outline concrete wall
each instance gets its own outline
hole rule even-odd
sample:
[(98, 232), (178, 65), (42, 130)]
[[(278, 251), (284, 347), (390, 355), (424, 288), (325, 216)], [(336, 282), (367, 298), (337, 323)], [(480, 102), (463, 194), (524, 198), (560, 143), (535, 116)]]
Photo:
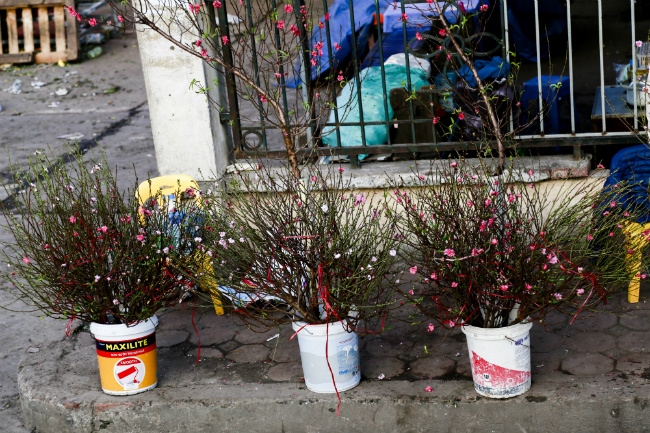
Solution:
[[(205, 95), (197, 94), (195, 88), (190, 88), (190, 84), (194, 79), (200, 82), (206, 87), (210, 86), (215, 75), (215, 71), (207, 66), (203, 60), (184, 51), (148, 28), (137, 25), (137, 35), (145, 82), (157, 163), (160, 175), (177, 174), (187, 174), (198, 180), (209, 177), (214, 174), (222, 175), (228, 163), (227, 129), (219, 122), (218, 110), (211, 107)], [(169, 9), (159, 6), (163, 18), (170, 15)], [(176, 19), (184, 15), (184, 11), (177, 11)], [(176, 38), (181, 35), (172, 32)], [(191, 37), (186, 37), (189, 44)]]

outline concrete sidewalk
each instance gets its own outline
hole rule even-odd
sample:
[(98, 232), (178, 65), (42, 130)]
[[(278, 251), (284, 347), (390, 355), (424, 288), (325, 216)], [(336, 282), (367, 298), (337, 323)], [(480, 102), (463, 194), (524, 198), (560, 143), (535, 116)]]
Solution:
[[(503, 401), (482, 398), (474, 392), (464, 336), (456, 330), (444, 339), (442, 333), (428, 333), (422, 328), (399, 323), (382, 335), (362, 337), (362, 380), (360, 386), (341, 394), (340, 417), (336, 417), (337, 395), (314, 394), (305, 388), (296, 338), (290, 342), (291, 328), (286, 326), (260, 334), (235, 325), (229, 316), (216, 316), (210, 307), (197, 307), (194, 318), (201, 342), (201, 355), (197, 366), (198, 337), (192, 326), (193, 309), (188, 305), (162, 313), (157, 334), (159, 383), (157, 389), (133, 396), (115, 397), (101, 393), (94, 342), (83, 324), (71, 338), (27, 349), (20, 363), (18, 377), (20, 396), (26, 424), (42, 432), (188, 432), (211, 431), (236, 432), (455, 432), (650, 432), (650, 284), (643, 285), (640, 304), (628, 304), (624, 293), (615, 296), (599, 316), (569, 325), (567, 319), (553, 314), (546, 329), (536, 324), (532, 331), (532, 389), (524, 395)], [(434, 392), (424, 391), (430, 385)]]

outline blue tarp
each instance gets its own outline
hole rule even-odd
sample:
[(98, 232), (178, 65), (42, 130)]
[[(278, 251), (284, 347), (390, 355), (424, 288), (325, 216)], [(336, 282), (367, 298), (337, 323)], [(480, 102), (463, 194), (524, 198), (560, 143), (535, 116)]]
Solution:
[(611, 173), (604, 185), (604, 189), (612, 188), (615, 185), (623, 181), (630, 181), (637, 182), (627, 196), (623, 198), (622, 206), (627, 207), (640, 207), (648, 210), (637, 222), (641, 224), (645, 224), (650, 223), (650, 203), (648, 197), (648, 185), (650, 181), (650, 150), (646, 144), (631, 147), (621, 150), (614, 155), (610, 167)]
[[(313, 79), (328, 71), (333, 63), (335, 67), (352, 54), (352, 29), (350, 17), (350, 0), (335, 0), (328, 9), (330, 16), (329, 20), (330, 36), (332, 44), (332, 53), (333, 61), (330, 62), (326, 28), (316, 28), (312, 34), (310, 44), (312, 50), (315, 44), (322, 42), (323, 56), (315, 58), (317, 66), (312, 66), (311, 77)], [(355, 29), (357, 33), (356, 41), (361, 52), (366, 45), (372, 29), (373, 15), (376, 11), (375, 0), (352, 0), (355, 23)], [(297, 64), (293, 79), (287, 82), (287, 87), (295, 87), (301, 81)], [(387, 6), (380, 2), (380, 13)], [(338, 50), (334, 47), (335, 42), (341, 46)], [(325, 20), (323, 16), (320, 20), (324, 24)]]
[[(507, 77), (510, 73), (510, 64), (502, 59), (501, 57), (496, 56), (490, 60), (475, 60), (474, 65), (482, 82), (485, 82), (486, 79), (498, 79)], [(477, 83), (471, 71), (468, 66), (464, 65), (459, 69), (459, 75), (464, 77), (470, 87), (476, 87)]]

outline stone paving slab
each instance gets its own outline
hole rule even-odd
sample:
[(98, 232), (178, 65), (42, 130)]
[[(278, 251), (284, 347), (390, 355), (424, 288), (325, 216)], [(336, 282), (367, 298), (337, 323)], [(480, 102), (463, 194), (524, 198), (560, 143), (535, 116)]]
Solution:
[[(193, 308), (176, 308), (160, 314), (157, 389), (129, 397), (114, 397), (101, 393), (94, 342), (81, 322), (72, 338), (40, 346), (38, 351), (26, 350), (19, 367), (18, 381), (25, 421), (39, 432), (150, 431), (181, 432), (205, 431), (272, 432), (351, 432), (434, 431), (467, 432), (545, 432), (554, 431), (625, 432), (650, 432), (650, 320), (650, 286), (645, 286), (640, 304), (628, 304), (623, 294), (616, 296), (599, 316), (569, 325), (569, 318), (552, 314), (544, 327), (536, 324), (531, 331), (533, 385), (529, 393), (503, 401), (482, 398), (474, 392), (464, 335), (458, 331), (442, 334), (398, 323), (384, 334), (361, 337), (362, 379), (360, 386), (341, 394), (340, 417), (336, 417), (337, 396), (316, 394), (306, 389), (302, 377), (297, 339), (289, 340), (293, 332), (288, 324), (261, 334), (234, 324), (229, 316), (216, 316), (211, 308), (197, 308), (193, 315), (199, 334), (192, 327)], [(197, 361), (199, 336), (201, 341), (200, 356)], [(434, 392), (424, 391), (430, 385)]]

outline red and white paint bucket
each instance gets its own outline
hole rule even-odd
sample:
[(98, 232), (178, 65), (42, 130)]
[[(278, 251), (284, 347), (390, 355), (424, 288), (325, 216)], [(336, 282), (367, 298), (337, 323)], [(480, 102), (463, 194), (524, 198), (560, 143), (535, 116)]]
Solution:
[(101, 380), (101, 385), (104, 392), (111, 395), (128, 395), (140, 393), (154, 388), (157, 384), (157, 357), (156, 350), (155, 329), (158, 323), (156, 315), (131, 327), (124, 324), (105, 324), (91, 323), (90, 332), (95, 339)]
[(530, 340), (530, 330), (533, 323), (521, 323), (515, 325), (498, 328), (480, 328), (466, 325), (461, 328), (466, 335), (475, 389), (481, 395), (492, 398), (509, 398), (522, 394), (531, 388)]

